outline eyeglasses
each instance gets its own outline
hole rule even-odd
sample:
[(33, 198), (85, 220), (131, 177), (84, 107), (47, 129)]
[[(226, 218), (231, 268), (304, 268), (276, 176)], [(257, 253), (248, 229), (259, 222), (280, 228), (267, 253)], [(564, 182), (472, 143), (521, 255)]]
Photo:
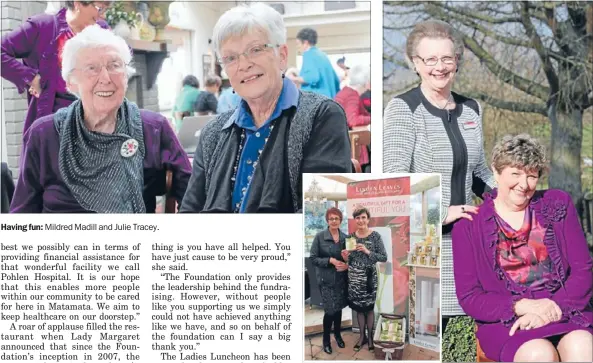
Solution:
[(335, 221), (340, 221), (340, 218), (328, 218), (329, 223), (330, 222)]
[(82, 71), (86, 76), (91, 77), (95, 77), (99, 75), (104, 66), (109, 74), (120, 74), (124, 73), (126, 65), (123, 62), (115, 61), (107, 64), (108, 65), (94, 64), (89, 64), (82, 68), (74, 68)]
[(94, 4), (93, 5), (93, 6), (97, 11), (100, 15), (101, 14), (107, 11), (108, 7), (106, 6), (100, 7), (102, 6), (98, 6)]
[(257, 45), (250, 48), (246, 51), (242, 53), (229, 55), (230, 56), (221, 57), (218, 62), (223, 66), (228, 67), (234, 65), (238, 62), (241, 55), (244, 55), (247, 60), (251, 60), (257, 57), (262, 55), (266, 50), (278, 47), (280, 45), (266, 44), (261, 45)]
[(438, 64), (439, 59), (444, 64), (448, 65), (452, 65), (456, 63), (456, 57), (445, 56), (440, 58), (436, 57), (432, 57), (428, 58), (425, 59), (419, 56), (414, 56), (417, 58), (421, 60), (427, 66), (434, 66)]

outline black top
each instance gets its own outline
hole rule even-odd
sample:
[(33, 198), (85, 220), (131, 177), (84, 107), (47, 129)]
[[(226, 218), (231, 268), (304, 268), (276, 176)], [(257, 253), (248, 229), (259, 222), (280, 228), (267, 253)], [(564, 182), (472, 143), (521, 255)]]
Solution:
[(194, 106), (195, 111), (204, 113), (211, 112), (216, 114), (217, 110), (217, 99), (214, 94), (207, 91), (203, 91), (199, 93)]
[(342, 274), (347, 274), (347, 271), (338, 272), (334, 266), (329, 263), (330, 258), (334, 258), (342, 262), (345, 262), (340, 252), (345, 249), (345, 241), (346, 235), (339, 229), (339, 241), (335, 242), (328, 228), (325, 230), (318, 233), (315, 237), (310, 250), (310, 258), (313, 265), (316, 266), (316, 276), (319, 285), (333, 285), (336, 280), (337, 275)]

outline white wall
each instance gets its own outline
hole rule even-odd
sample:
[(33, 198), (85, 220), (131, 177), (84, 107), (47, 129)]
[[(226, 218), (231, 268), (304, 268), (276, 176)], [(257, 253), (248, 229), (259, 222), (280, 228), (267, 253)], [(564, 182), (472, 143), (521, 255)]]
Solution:
[[(218, 19), (222, 14), (223, 11), (209, 5), (209, 3), (197, 2), (195, 3), (188, 3), (188, 9), (191, 13), (192, 22), (190, 26), (193, 31), (194, 31), (192, 41), (192, 52), (191, 56), (192, 62), (192, 72), (199, 80), (202, 85), (203, 83), (203, 55), (208, 54), (210, 50), (207, 40), (212, 38), (212, 31)], [(229, 6), (233, 5), (229, 2)]]

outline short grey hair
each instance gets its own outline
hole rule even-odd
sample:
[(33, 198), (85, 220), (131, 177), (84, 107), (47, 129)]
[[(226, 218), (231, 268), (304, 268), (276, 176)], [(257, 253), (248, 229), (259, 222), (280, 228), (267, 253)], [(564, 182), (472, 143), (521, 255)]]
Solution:
[(454, 48), (454, 53), (457, 57), (457, 65), (459, 69), (463, 63), (464, 45), (463, 39), (460, 33), (454, 29), (451, 25), (443, 21), (437, 20), (428, 20), (415, 25), (408, 37), (406, 43), (406, 59), (409, 65), (413, 68), (413, 57), (418, 56), (417, 51), (418, 44), (425, 38), (448, 39), (452, 41)]
[(348, 73), (350, 80), (350, 85), (355, 86), (364, 86), (370, 82), (370, 66), (366, 65), (356, 65), (349, 69)]
[(220, 77), (214, 74), (208, 74), (204, 83), (206, 87), (207, 86), (220, 86), (222, 83), (222, 81)]
[(110, 47), (115, 49), (123, 62), (127, 65), (127, 74), (128, 76), (134, 73), (134, 69), (130, 65), (132, 58), (130, 50), (125, 40), (121, 37), (116, 35), (110, 30), (101, 28), (98, 24), (87, 27), (65, 43), (62, 52), (62, 77), (67, 83), (70, 74), (76, 67), (77, 54), (81, 49), (90, 48)]
[(273, 8), (263, 3), (253, 3), (255, 4), (242, 5), (235, 7), (225, 12), (218, 20), (213, 31), (213, 47), (220, 58), (222, 43), (229, 38), (235, 36), (241, 36), (254, 31), (261, 30), (268, 37), (268, 41), (276, 45), (281, 45), (286, 44), (286, 29), (282, 15)]
[(548, 163), (546, 157), (544, 146), (536, 139), (527, 134), (520, 134), (515, 136), (511, 135), (504, 136), (494, 147), (492, 155), (492, 167), (500, 174), (506, 167), (512, 167), (527, 171), (537, 171), (540, 176), (547, 168)]

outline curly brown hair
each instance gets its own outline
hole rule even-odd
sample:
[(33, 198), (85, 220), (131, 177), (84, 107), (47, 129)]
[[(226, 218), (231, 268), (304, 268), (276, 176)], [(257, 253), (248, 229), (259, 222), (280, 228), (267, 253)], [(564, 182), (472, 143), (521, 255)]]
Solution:
[(537, 171), (540, 177), (547, 168), (547, 162), (544, 146), (536, 139), (527, 134), (520, 134), (515, 136), (511, 135), (506, 135), (494, 146), (492, 154), (492, 167), (499, 173), (507, 167), (514, 167), (522, 170), (531, 171)]

